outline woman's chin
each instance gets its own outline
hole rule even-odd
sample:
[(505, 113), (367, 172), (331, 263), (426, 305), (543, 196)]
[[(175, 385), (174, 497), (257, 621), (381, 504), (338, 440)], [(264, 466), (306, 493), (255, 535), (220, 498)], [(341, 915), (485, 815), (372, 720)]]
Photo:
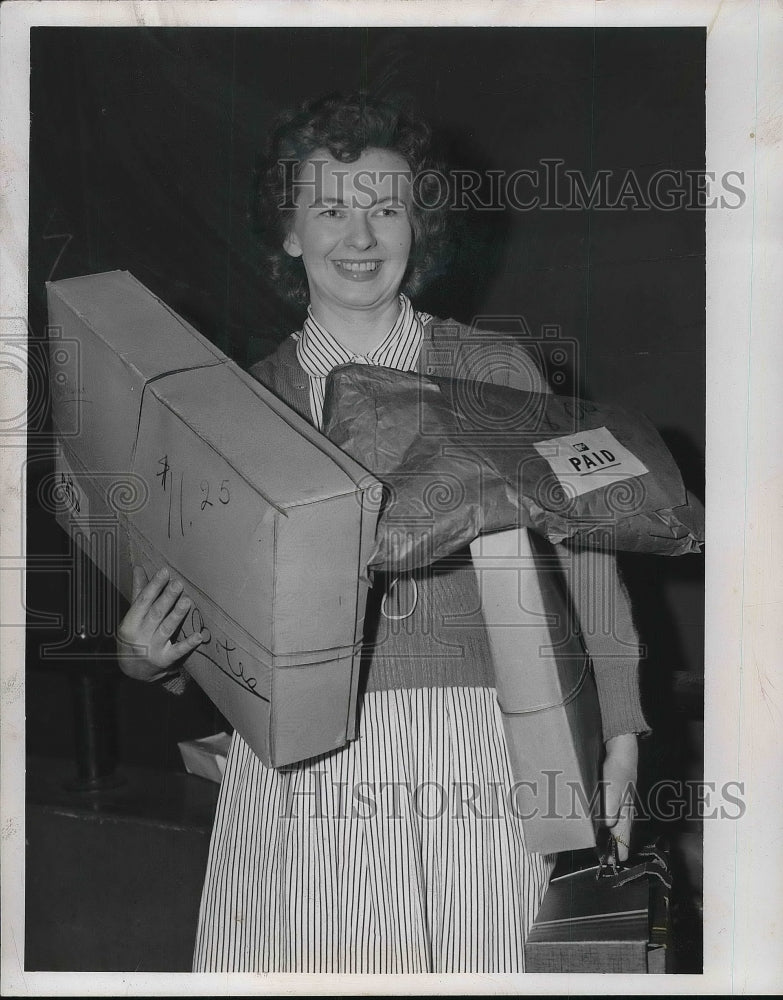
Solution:
[[(319, 297), (323, 303), (333, 310), (359, 310), (384, 309), (391, 303), (397, 300), (399, 293), (399, 283), (390, 287), (387, 282), (375, 284), (371, 282), (353, 283), (345, 282), (344, 287), (335, 290), (328, 296)], [(315, 299), (311, 297), (311, 304), (317, 312)]]

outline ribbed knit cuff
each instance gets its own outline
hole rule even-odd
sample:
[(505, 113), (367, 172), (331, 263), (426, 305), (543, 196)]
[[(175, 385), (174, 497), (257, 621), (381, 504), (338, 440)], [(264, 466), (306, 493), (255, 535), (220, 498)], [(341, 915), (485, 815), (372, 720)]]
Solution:
[(184, 669), (180, 668), (178, 672), (168, 679), (162, 682), (162, 686), (170, 693), (178, 696), (182, 695), (188, 686), (191, 680), (190, 676)]
[(639, 694), (638, 666), (636, 660), (617, 657), (594, 665), (594, 670), (602, 718), (603, 738), (605, 742), (616, 736), (630, 733), (643, 734), (651, 731), (642, 711)]
[(643, 714), (640, 701), (638, 671), (640, 653), (630, 598), (619, 572), (614, 554), (606, 551), (574, 548), (559, 544), (555, 549), (564, 570), (581, 629), (583, 642), (592, 661), (601, 709), (604, 741), (621, 734), (650, 732), (650, 728)]

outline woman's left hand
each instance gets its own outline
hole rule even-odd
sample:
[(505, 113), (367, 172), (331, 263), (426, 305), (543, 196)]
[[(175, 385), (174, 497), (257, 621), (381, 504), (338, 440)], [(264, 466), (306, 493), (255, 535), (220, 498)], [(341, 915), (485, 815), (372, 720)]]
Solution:
[(604, 798), (604, 823), (616, 840), (619, 860), (624, 861), (628, 860), (633, 814), (633, 805), (638, 762), (638, 747), (636, 734), (624, 734), (609, 739), (606, 743), (606, 752), (603, 766)]

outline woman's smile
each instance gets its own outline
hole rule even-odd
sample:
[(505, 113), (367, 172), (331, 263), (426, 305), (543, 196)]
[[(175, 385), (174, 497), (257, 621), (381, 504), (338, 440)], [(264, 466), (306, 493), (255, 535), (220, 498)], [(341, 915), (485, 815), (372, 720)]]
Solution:
[(351, 281), (367, 281), (372, 280), (378, 276), (384, 261), (375, 259), (373, 260), (334, 260), (333, 262), (338, 272), (344, 278)]

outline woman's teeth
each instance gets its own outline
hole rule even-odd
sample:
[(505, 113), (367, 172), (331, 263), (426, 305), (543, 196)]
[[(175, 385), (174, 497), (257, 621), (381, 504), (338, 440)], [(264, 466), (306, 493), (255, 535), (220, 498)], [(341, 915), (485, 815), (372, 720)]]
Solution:
[(376, 261), (361, 262), (347, 261), (337, 261), (338, 266), (346, 270), (357, 272), (373, 271), (377, 269), (380, 262)]

